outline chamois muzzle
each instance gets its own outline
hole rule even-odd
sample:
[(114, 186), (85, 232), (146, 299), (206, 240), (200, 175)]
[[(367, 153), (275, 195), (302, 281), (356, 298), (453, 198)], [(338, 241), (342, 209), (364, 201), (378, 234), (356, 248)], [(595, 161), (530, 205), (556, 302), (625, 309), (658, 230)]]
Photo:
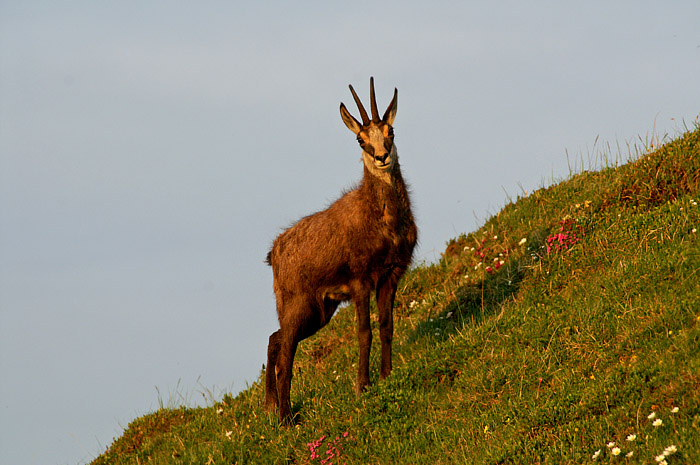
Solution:
[(388, 152), (381, 156), (374, 156), (374, 159), (378, 162), (379, 162), (383, 165), (387, 165), (386, 161), (390, 154)]

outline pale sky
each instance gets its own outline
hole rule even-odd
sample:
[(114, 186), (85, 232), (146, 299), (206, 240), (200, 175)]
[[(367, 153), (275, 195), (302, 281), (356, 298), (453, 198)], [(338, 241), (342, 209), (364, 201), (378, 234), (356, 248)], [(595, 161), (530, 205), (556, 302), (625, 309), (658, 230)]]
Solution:
[(665, 135), (676, 136), (700, 114), (700, 1), (662, 2), (362, 2), (99, 2), (0, 0), (0, 463), (75, 464), (92, 460), (132, 419), (158, 408), (159, 401), (205, 405), (207, 396), (239, 391), (256, 378), (265, 359), (267, 338), (277, 327), (270, 269), (262, 262), (275, 235), (302, 216), (324, 208), (363, 176), (359, 146), (339, 117), (341, 100), (357, 115), (347, 84), (351, 84), (367, 102), (369, 77), (374, 75), (379, 106), (386, 107), (396, 86), (399, 91), (396, 140), (404, 176), (411, 185), (421, 241), (416, 260), (435, 260), (450, 238), (477, 228), (511, 198), (566, 177), (573, 162), (595, 162), (597, 150)]

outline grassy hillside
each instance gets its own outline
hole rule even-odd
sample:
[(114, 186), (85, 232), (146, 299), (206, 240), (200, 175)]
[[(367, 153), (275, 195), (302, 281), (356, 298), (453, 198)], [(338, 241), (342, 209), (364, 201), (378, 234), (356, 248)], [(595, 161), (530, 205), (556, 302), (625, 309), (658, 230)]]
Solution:
[(280, 427), (276, 416), (263, 412), (263, 377), (234, 398), (230, 395), (208, 408), (162, 409), (135, 420), (94, 464), (177, 463), (190, 464), (273, 463), (329, 464), (446, 463), (581, 463), (596, 462), (700, 464), (700, 231), (700, 130), (696, 129), (625, 166), (584, 173), (510, 203), (477, 231), (451, 240), (440, 262), (411, 268), (400, 286), (395, 312), (394, 373), (378, 384), (378, 334), (374, 340), (372, 359), (373, 388), (357, 399), (353, 391), (357, 354), (353, 308), (342, 308), (325, 330), (300, 345), (292, 387), (293, 409), (299, 412), (300, 421), (295, 427)]

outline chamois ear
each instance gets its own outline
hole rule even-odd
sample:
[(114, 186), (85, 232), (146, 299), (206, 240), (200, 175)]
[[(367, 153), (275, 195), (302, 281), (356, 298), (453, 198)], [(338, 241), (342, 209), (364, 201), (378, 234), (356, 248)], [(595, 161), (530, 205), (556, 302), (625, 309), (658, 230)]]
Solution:
[(361, 128), (361, 124), (351, 115), (343, 103), (340, 103), (340, 109), (341, 117), (346, 126), (356, 135), (360, 132)]
[(382, 121), (392, 126), (393, 126), (393, 122), (395, 118), (397, 110), (397, 104), (398, 92), (396, 88), (395, 89), (394, 96), (383, 116)]

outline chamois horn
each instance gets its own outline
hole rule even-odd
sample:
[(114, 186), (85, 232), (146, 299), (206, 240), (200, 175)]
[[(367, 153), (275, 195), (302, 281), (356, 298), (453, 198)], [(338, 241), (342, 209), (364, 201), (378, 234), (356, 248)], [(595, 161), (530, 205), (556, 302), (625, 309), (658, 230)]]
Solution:
[(379, 117), (377, 105), (375, 94), (373, 76), (370, 79), (370, 94), (371, 106), (372, 120), (374, 123), (378, 123), (381, 121)]
[(349, 87), (357, 106), (361, 116), (363, 126), (367, 126), (370, 122), (370, 121), (367, 114), (365, 109), (361, 101), (355, 91), (351, 84)]

